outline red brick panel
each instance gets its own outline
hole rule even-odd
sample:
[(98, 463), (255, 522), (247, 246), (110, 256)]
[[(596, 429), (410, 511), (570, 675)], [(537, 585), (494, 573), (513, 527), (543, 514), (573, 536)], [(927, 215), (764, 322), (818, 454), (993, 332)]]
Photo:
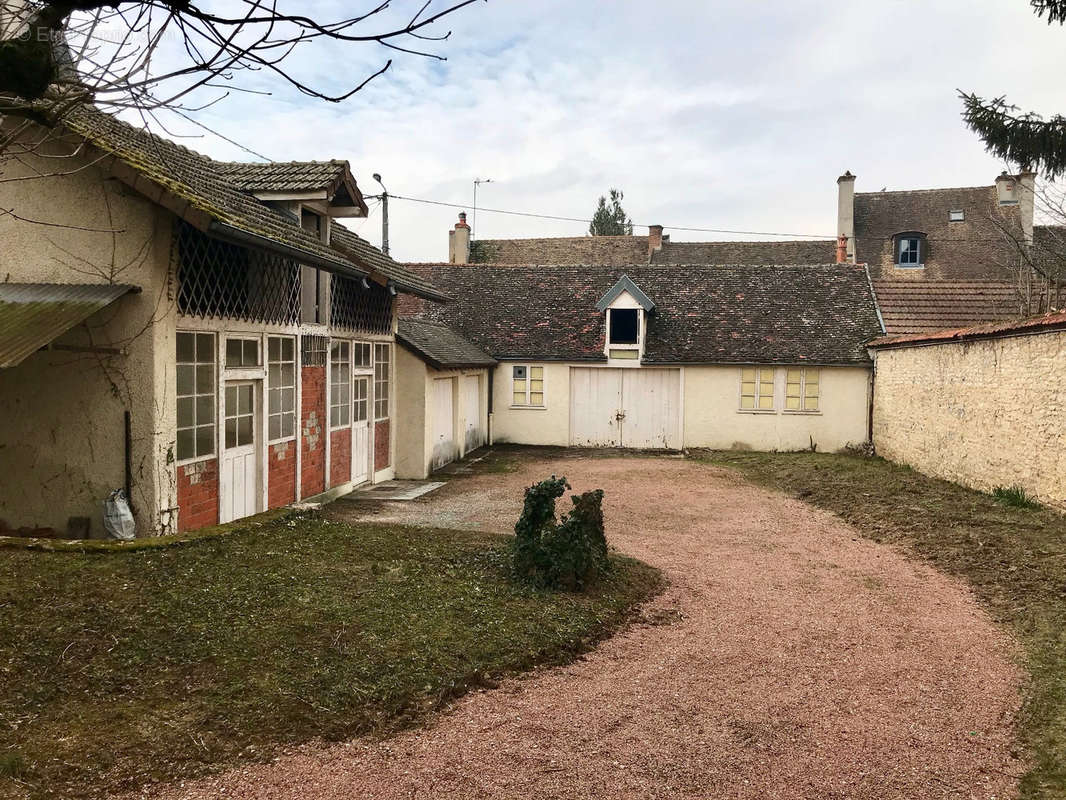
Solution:
[(280, 442), (268, 447), (268, 508), (276, 508), (286, 506), (296, 501), (295, 479), (296, 475), (296, 448), (295, 441)]
[(374, 464), (375, 472), (389, 467), (391, 461), (390, 454), (390, 421), (386, 419), (375, 423), (374, 449), (375, 449)]
[(325, 458), (326, 398), (325, 367), (301, 367), (301, 493), (303, 497), (313, 496), (325, 490)]
[(347, 428), (331, 432), (330, 467), (330, 487), (338, 486), (348, 482), (351, 478), (351, 430)]
[(178, 479), (177, 498), (179, 509), (178, 527), (179, 533), (219, 524), (219, 475), (217, 458), (180, 466), (177, 470)]

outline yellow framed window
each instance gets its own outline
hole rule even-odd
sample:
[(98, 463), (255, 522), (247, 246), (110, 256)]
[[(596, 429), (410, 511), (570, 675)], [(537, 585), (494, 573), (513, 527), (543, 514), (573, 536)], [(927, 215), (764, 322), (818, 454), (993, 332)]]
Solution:
[(542, 407), (544, 406), (544, 366), (516, 365), (512, 367), (512, 405)]
[(741, 369), (741, 386), (740, 409), (745, 410), (772, 411), (774, 407), (774, 367), (749, 367)]
[(819, 410), (820, 388), (820, 370), (816, 368), (788, 368), (786, 375), (786, 395), (785, 408), (789, 411), (800, 411), (813, 412)]

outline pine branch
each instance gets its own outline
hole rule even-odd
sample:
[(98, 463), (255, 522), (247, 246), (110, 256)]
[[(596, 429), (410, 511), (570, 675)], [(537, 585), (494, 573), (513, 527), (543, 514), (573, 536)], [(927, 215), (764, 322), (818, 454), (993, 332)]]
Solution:
[(1043, 18), (1046, 12), (1049, 25), (1056, 22), (1060, 24), (1066, 23), (1066, 0), (1031, 0), (1031, 5), (1039, 17)]
[[(1048, 121), (1034, 113), (1019, 114), (1018, 107), (1008, 104), (1003, 96), (986, 101), (975, 94), (960, 92), (964, 107), (963, 118), (967, 126), (979, 135), (990, 153), (1023, 169), (1037, 170), (1050, 180), (1066, 173), (1066, 117), (1057, 114)], [(1066, 13), (1066, 2), (1058, 2), (1058, 6)]]

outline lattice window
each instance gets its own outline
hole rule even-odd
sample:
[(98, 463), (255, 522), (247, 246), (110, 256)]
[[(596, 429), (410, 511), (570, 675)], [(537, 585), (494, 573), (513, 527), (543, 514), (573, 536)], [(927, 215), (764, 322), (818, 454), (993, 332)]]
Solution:
[(326, 362), (326, 356), (329, 343), (329, 337), (319, 335), (305, 334), (301, 336), (301, 364), (306, 367), (315, 366), (325, 366)]
[(373, 333), (387, 333), (391, 331), (393, 297), (386, 288), (371, 282), (368, 289), (363, 289), (361, 281), (334, 274), (332, 282), (331, 311), (330, 319), (332, 327), (340, 329)]
[(231, 244), (208, 236), (184, 222), (180, 222), (177, 235), (178, 257), (178, 307), (180, 313), (201, 318), (222, 318), (253, 322), (280, 324), (294, 324), (299, 321), (300, 305), (299, 264), (281, 257)]

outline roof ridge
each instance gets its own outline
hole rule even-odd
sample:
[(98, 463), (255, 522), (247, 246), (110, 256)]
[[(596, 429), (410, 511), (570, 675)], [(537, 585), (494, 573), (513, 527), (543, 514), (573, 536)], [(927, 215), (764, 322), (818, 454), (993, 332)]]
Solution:
[(856, 196), (861, 195), (904, 194), (902, 193), (926, 193), (956, 191), (985, 189), (983, 190), (995, 190), (995, 184), (990, 185), (965, 186), (955, 187), (938, 187), (918, 189), (900, 189), (866, 192), (855, 192)]

